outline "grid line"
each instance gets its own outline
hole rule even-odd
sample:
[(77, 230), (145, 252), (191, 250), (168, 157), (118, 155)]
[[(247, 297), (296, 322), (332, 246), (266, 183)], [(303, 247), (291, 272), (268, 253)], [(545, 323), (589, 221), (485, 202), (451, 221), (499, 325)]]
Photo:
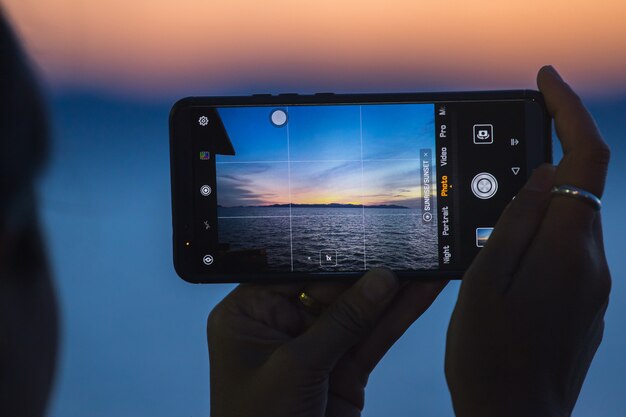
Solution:
[(331, 159), (309, 160), (270, 160), (248, 161), (216, 161), (216, 164), (249, 164), (272, 163), (305, 163), (342, 162), (373, 162), (396, 161), (420, 161), (420, 158), (395, 158), (381, 159), (372, 158), (368, 159), (361, 159), (357, 160), (353, 159)]
[[(341, 218), (350, 217), (362, 217), (362, 214), (354, 215), (330, 215), (324, 214), (326, 215), (285, 215), (263, 216), (218, 216), (218, 219), (226, 219), (249, 218), (285, 218), (289, 217), (298, 218), (308, 218), (331, 217), (343, 217)], [(374, 216), (385, 217), (404, 216), (409, 217), (413, 216), (416, 217), (420, 217), (422, 214), (377, 214)]]
[[(293, 253), (293, 239), (292, 216), (292, 210), (291, 187), (291, 162), (288, 162), (288, 172), (289, 206), (289, 214), (290, 236), (290, 252), (291, 272), (295, 271), (294, 270)], [(290, 138), (289, 107), (286, 107), (287, 119), (286, 127), (287, 137), (287, 157), (290, 161)]]
[(362, 222), (363, 230), (362, 228), (363, 236), (363, 265), (365, 271), (367, 268), (366, 246), (365, 227), (365, 207), (364, 184), (364, 172), (363, 149), (363, 136), (362, 113), (362, 107), (360, 104), (359, 108), (360, 130), (360, 142), (361, 176), (361, 189), (362, 211)]

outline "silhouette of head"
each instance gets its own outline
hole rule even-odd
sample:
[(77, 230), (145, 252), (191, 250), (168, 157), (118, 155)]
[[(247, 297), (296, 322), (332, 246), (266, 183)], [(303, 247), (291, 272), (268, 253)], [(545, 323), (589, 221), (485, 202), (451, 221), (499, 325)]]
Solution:
[(43, 164), (47, 149), (47, 127), (45, 110), (36, 81), (25, 56), (0, 8), (0, 296), (0, 416), (43, 416), (52, 384), (55, 366), (57, 339), (57, 315), (55, 299), (39, 229), (33, 183)]

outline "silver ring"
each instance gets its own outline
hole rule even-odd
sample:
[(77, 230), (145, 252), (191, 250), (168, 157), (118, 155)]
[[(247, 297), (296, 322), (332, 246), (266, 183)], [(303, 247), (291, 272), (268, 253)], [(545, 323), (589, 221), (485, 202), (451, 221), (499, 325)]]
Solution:
[(552, 193), (555, 194), (567, 196), (577, 198), (587, 202), (596, 210), (600, 210), (602, 206), (601, 201), (597, 196), (592, 193), (580, 188), (574, 186), (568, 185), (560, 185), (552, 188)]

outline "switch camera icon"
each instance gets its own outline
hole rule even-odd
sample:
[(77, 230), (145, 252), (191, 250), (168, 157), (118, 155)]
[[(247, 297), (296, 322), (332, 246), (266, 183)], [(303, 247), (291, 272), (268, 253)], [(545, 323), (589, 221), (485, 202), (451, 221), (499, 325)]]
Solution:
[(474, 138), (474, 144), (493, 144), (493, 125), (489, 124), (477, 124), (473, 126)]

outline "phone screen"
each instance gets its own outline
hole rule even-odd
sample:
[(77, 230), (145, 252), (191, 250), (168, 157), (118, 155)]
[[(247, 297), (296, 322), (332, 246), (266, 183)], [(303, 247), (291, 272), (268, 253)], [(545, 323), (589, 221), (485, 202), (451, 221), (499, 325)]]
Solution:
[(399, 103), (362, 103), (191, 107), (187, 121), (193, 125), (191, 152), (193, 172), (193, 251), (198, 270), (226, 274), (242, 272), (335, 274), (360, 273), (376, 266), (427, 275), (431, 272), (463, 270), (486, 242), (501, 211), (522, 186), (529, 172), (527, 149), (527, 100)]

